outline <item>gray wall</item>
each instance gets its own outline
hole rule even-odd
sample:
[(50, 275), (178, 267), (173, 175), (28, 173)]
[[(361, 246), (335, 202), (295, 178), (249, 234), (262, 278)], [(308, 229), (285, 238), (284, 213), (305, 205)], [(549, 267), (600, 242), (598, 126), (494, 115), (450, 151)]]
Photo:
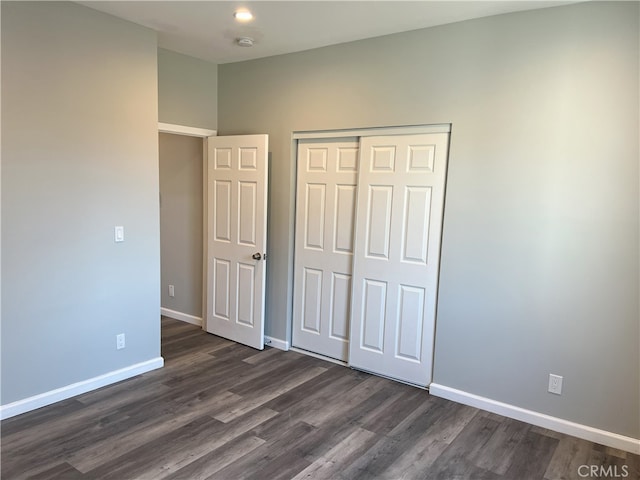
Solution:
[(217, 82), (218, 66), (212, 63), (164, 49), (158, 49), (158, 64), (159, 122), (217, 130)]
[[(159, 133), (160, 193), (161, 202), (160, 215), (162, 307), (197, 317), (202, 317), (203, 231), (203, 139), (175, 134)], [(175, 297), (168, 297), (168, 287), (171, 283), (175, 288)]]
[[(219, 134), (269, 133), (272, 158), (268, 263), (267, 335), (287, 339), (290, 328), (294, 202), (294, 168), (291, 157), (292, 131), (452, 122), (450, 161), (445, 213), (435, 355), (435, 383), (620, 434), (640, 437), (639, 320), (639, 233), (638, 189), (639, 73), (638, 3), (589, 3), (486, 18), (299, 53), (219, 66)], [(546, 392), (549, 372), (565, 376), (562, 397)]]
[[(157, 115), (157, 49), (155, 32), (72, 3), (28, 2), (11, 3), (2, 1), (2, 218), (2, 405), (158, 357), (160, 353), (160, 298)], [(114, 244), (114, 225), (124, 225), (126, 242)], [(115, 336), (126, 333), (126, 348), (117, 352)]]

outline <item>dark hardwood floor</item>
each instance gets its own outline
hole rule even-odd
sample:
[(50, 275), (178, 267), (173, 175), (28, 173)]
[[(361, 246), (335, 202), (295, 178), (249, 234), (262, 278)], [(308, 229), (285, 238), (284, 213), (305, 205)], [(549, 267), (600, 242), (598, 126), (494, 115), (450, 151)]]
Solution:
[(223, 479), (399, 479), (580, 479), (580, 465), (602, 465), (621, 478), (640, 479), (640, 457), (431, 396), (425, 391), (300, 354), (268, 348), (260, 352), (208, 334), (193, 325), (162, 318), (162, 353), (166, 362), (163, 368), (2, 422), (1, 467), (2, 479)]

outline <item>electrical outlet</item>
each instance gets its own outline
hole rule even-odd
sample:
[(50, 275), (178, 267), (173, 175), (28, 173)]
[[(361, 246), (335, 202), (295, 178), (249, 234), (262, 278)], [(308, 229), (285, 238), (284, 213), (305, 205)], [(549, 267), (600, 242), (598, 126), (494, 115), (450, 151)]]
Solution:
[(175, 297), (175, 289), (174, 285), (169, 285), (168, 288), (169, 296), (171, 297)]
[(554, 394), (561, 395), (562, 389), (563, 377), (558, 375), (550, 374), (549, 379), (548, 391)]
[(123, 333), (116, 335), (116, 347), (118, 350), (121, 349), (125, 348), (125, 334)]

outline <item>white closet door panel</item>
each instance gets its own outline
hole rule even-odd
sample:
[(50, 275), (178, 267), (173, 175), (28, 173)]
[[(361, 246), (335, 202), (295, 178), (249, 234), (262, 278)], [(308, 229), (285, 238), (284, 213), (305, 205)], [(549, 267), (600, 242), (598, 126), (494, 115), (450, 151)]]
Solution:
[(409, 360), (420, 361), (422, 351), (421, 344), (423, 323), (418, 320), (423, 319), (425, 290), (423, 288), (399, 285), (398, 312), (396, 331), (394, 335), (397, 339), (395, 347), (397, 356), (405, 358)]
[(357, 169), (358, 163), (358, 143), (356, 139), (338, 140), (303, 140), (298, 143), (298, 177), (297, 181), (294, 285), (293, 346), (344, 361), (347, 361), (350, 324), (351, 292), (351, 278), (353, 251)]
[(302, 297), (303, 303), (302, 307), (301, 330), (316, 334), (320, 333), (321, 324), (323, 271), (305, 267), (302, 282)]
[(428, 231), (431, 203), (431, 187), (406, 187), (405, 191), (404, 220), (402, 231), (404, 235), (401, 254), (401, 261), (406, 262), (413, 262), (422, 265), (426, 265), (427, 259)]
[(351, 366), (422, 386), (428, 385), (431, 380), (436, 301), (448, 142), (448, 133), (436, 133), (417, 135), (372, 137), (362, 137), (361, 144), (354, 254), (352, 312), (349, 359)]
[(365, 255), (369, 258), (389, 259), (389, 246), (391, 234), (391, 211), (393, 195), (393, 186), (389, 185), (367, 185), (368, 190), (366, 224), (366, 238), (365, 242), (366, 248)]
[(349, 316), (351, 304), (351, 276), (347, 274), (333, 273), (332, 277), (331, 310), (329, 322), (330, 324), (329, 335), (333, 338), (348, 342), (349, 336)]
[(368, 279), (363, 279), (362, 299), (361, 318), (360, 319), (362, 326), (360, 338), (361, 348), (378, 353), (382, 353), (384, 346), (384, 330), (387, 307), (386, 303), (387, 299), (387, 282)]
[(306, 184), (305, 225), (305, 238), (304, 247), (308, 249), (316, 249), (322, 251), (324, 250), (325, 216), (326, 196), (326, 184)]
[(333, 244), (335, 253), (343, 253), (348, 255), (352, 255), (355, 223), (354, 222), (356, 198), (356, 185), (336, 185), (335, 213), (334, 226), (334, 242)]

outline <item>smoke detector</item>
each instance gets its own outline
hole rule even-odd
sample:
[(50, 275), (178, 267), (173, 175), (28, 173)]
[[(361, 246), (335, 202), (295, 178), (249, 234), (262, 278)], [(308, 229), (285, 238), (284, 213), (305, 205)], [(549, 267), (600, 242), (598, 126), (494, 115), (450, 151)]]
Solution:
[(239, 46), (244, 47), (251, 47), (254, 45), (254, 41), (252, 38), (248, 37), (241, 37), (236, 39), (236, 41)]

